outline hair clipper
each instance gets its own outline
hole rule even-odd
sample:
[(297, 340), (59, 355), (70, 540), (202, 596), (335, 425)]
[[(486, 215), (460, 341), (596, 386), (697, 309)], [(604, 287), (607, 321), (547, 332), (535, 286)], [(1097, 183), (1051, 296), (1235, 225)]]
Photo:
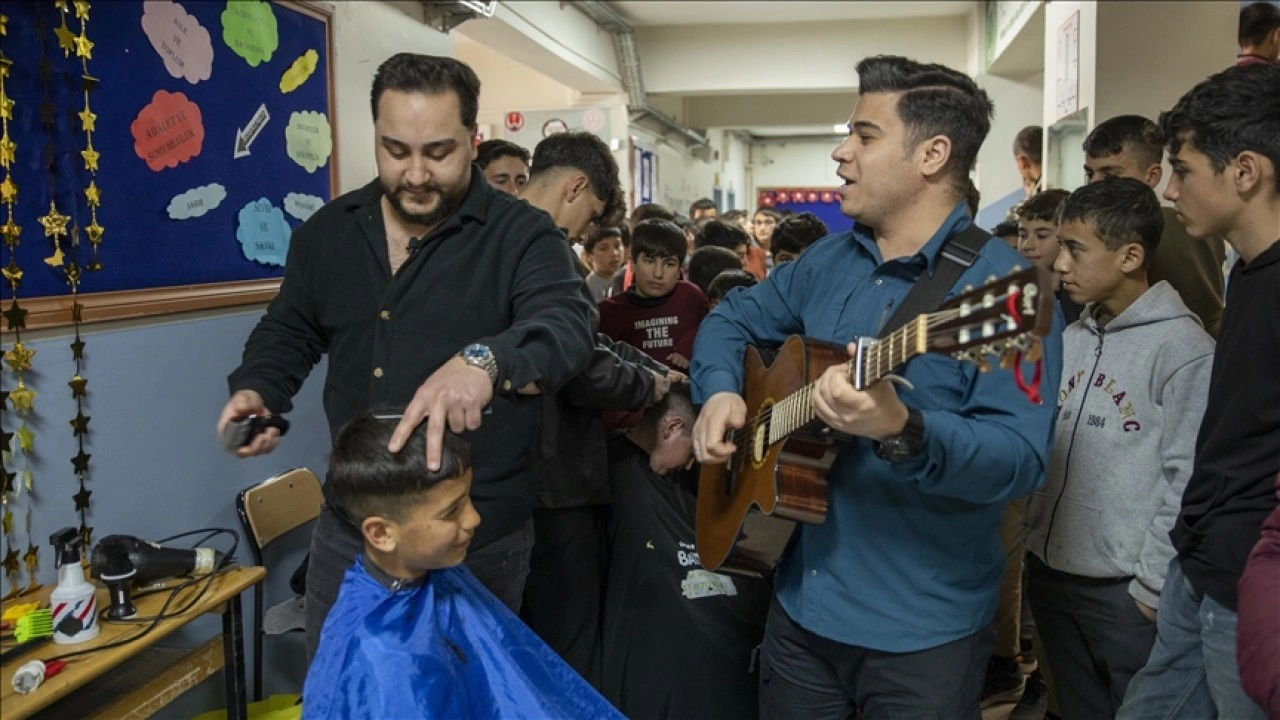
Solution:
[(284, 417), (277, 415), (268, 416), (256, 415), (249, 415), (231, 421), (223, 429), (219, 438), (221, 447), (227, 451), (232, 452), (251, 443), (254, 438), (269, 428), (276, 428), (282, 436), (286, 434), (290, 424)]

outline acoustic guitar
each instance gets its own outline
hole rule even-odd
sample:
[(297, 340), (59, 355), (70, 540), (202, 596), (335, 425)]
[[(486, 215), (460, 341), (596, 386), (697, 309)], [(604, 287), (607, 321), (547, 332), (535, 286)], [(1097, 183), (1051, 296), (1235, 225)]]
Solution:
[(755, 347), (748, 347), (744, 363), (744, 396), (748, 418), (743, 428), (726, 434), (737, 450), (727, 463), (701, 465), (697, 500), (696, 541), (701, 564), (709, 570), (761, 576), (774, 569), (799, 522), (821, 524), (828, 509), (827, 476), (842, 439), (818, 420), (810, 400), (818, 378), (830, 367), (846, 364), (852, 384), (860, 390), (880, 381), (918, 354), (937, 353), (976, 363), (984, 373), (991, 368), (990, 356), (998, 357), (1001, 368), (1012, 368), (1021, 386), (1021, 360), (1039, 361), (1041, 350), (1039, 340), (1051, 329), (1054, 303), (1052, 274), (1032, 267), (989, 282), (978, 289), (968, 288), (934, 312), (921, 315), (881, 339), (860, 338), (853, 358), (844, 347), (798, 336), (789, 337), (768, 365)]

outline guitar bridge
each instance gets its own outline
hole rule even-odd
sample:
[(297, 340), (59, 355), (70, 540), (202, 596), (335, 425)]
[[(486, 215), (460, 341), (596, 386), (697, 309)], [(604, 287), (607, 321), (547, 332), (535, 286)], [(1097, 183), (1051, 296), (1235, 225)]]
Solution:
[(858, 349), (855, 354), (854, 363), (853, 384), (856, 389), (861, 390), (866, 390), (866, 385), (865, 380), (866, 376), (864, 363), (869, 349), (879, 344), (879, 340), (872, 337), (859, 337), (856, 344)]

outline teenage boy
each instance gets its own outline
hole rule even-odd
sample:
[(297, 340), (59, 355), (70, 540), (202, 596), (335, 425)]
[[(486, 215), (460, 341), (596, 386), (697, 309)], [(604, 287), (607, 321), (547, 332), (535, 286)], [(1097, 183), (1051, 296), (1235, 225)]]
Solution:
[(600, 331), (612, 338), (632, 345), (659, 362), (687, 371), (698, 326), (709, 311), (708, 301), (703, 293), (692, 283), (679, 279), (686, 248), (683, 232), (673, 223), (660, 220), (648, 220), (638, 224), (633, 233), (631, 252), (636, 281), (625, 293), (607, 299), (600, 304)]
[(723, 272), (730, 270), (740, 270), (744, 269), (741, 259), (731, 250), (717, 246), (707, 246), (695, 250), (689, 260), (687, 270), (688, 280), (697, 286), (705, 294), (709, 293), (710, 283)]
[(707, 295), (712, 310), (732, 289), (739, 287), (751, 288), (759, 283), (755, 276), (744, 270), (735, 270), (731, 269), (722, 272), (715, 277), (708, 286)]
[(1255, 65), (1228, 69), (1198, 84), (1159, 118), (1163, 137), (1167, 139), (1173, 173), (1164, 194), (1194, 238), (1223, 237), (1241, 257), (1232, 272), (1209, 388), (1209, 399), (1198, 435), (1194, 468), (1171, 537), (1178, 556), (1170, 563), (1157, 624), (1157, 642), (1146, 665), (1131, 682), (1120, 718), (1264, 718), (1264, 711), (1243, 693), (1236, 661), (1237, 585), (1264, 520), (1278, 504), (1273, 484), (1280, 465), (1280, 389), (1275, 373), (1280, 361), (1280, 191), (1280, 65)]
[[(1054, 264), (1059, 252), (1057, 215), (1070, 193), (1061, 189), (1052, 189), (1039, 192), (1015, 208), (1014, 212), (1018, 220), (1018, 251), (1036, 266), (1054, 273)], [(1068, 293), (1059, 287), (1056, 295), (1066, 323), (1073, 323), (1079, 316), (1083, 307), (1074, 301)]]
[(771, 591), (766, 580), (712, 573), (701, 567), (695, 543), (696, 475), (684, 471), (692, 461), (692, 429), (696, 415), (686, 384), (674, 385), (662, 402), (649, 409), (638, 426), (609, 443), (610, 479), (614, 501), (608, 528), (610, 567), (606, 591), (604, 633), (604, 694), (629, 718), (755, 718), (758, 712), (753, 655), (762, 638)]
[(815, 215), (807, 211), (780, 218), (772, 236), (771, 249), (775, 267), (795, 260), (811, 245), (829, 234), (826, 224)]
[(364, 552), (346, 572), (337, 601), (328, 614), (304, 688), (303, 715), (309, 718), (478, 717), (619, 717), (616, 711), (461, 565), (480, 519), (471, 502), (470, 446), (452, 434), (444, 434), (439, 470), (427, 469), (425, 427), (416, 427), (398, 453), (386, 450), (401, 414), (366, 413), (342, 427), (333, 445), (326, 486), (334, 509), (360, 530)]
[(623, 239), (622, 230), (617, 227), (596, 227), (589, 232), (584, 247), (592, 272), (586, 279), (586, 283), (592, 294), (594, 300), (597, 304), (611, 294), (613, 277), (623, 265)]
[[(1191, 238), (1171, 208), (1163, 208), (1164, 232), (1150, 264), (1149, 279), (1152, 285), (1166, 279), (1197, 316), (1208, 333), (1215, 338), (1219, 329), (1223, 305), (1223, 266), (1225, 258), (1225, 245), (1220, 238)], [(1105, 121), (1092, 130), (1083, 143), (1085, 156), (1084, 171), (1089, 183), (1112, 177), (1129, 177), (1143, 182), (1154, 189), (1158, 186), (1163, 175), (1162, 161), (1164, 151), (1158, 128), (1151, 120), (1137, 115), (1123, 115)]]
[(499, 139), (492, 139), (480, 143), (476, 149), (476, 164), (480, 167), (485, 179), (493, 188), (514, 196), (519, 196), (529, 180), (530, 153), (527, 149), (508, 141)]
[(1063, 378), (1058, 396), (1059, 409), (1046, 484), (1030, 498), (1027, 509), (1028, 595), (1054, 678), (1063, 717), (1112, 718), (1134, 674), (1145, 664), (1156, 636), (1155, 620), (1167, 567), (1175, 552), (1168, 537), (1191, 471), (1195, 439), (1206, 401), (1214, 348), (1212, 339), (1167, 281), (1148, 285), (1148, 271), (1163, 231), (1162, 207), (1151, 188), (1135, 178), (1112, 178), (1073, 191), (1062, 208), (1058, 240), (1062, 247), (1055, 264), (1066, 290), (1086, 311), (1064, 331)]
[(734, 252), (742, 263), (747, 269), (748, 251), (751, 245), (750, 235), (738, 225), (725, 220), (711, 219), (700, 226), (695, 236), (693, 245), (695, 250), (711, 246), (723, 247)]

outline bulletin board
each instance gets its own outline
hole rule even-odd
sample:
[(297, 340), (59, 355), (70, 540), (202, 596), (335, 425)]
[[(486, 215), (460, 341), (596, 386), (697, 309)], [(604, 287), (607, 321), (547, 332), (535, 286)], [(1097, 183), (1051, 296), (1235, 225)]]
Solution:
[(809, 212), (815, 215), (827, 225), (829, 231), (834, 234), (850, 230), (853, 226), (853, 220), (843, 215), (841, 211), (840, 197), (836, 188), (759, 188), (757, 208), (770, 207), (780, 211), (789, 210), (794, 213)]
[[(84, 322), (266, 301), (278, 288), (292, 231), (334, 195), (337, 179), (329, 14), (316, 6), (284, 0), (110, 0), (11, 0), (3, 5), (8, 24), (0, 48), (10, 62), (5, 92), (12, 103), (8, 132), (16, 146), (11, 178), (18, 189), (14, 221), (23, 228), (17, 248), (0, 247), (0, 266), (13, 261), (24, 271), (18, 297), (29, 311), (28, 328), (71, 323), (66, 263), (73, 253), (82, 268), (79, 295)], [(69, 220), (65, 237), (50, 237), (41, 219), (50, 213), (51, 201)], [(94, 209), (101, 232), (95, 271), (86, 231)], [(61, 44), (77, 45), (80, 36), (93, 44), (86, 59)], [(88, 169), (86, 131), (89, 123), (97, 170)], [(93, 209), (86, 190), (92, 182), (99, 204)], [(83, 117), (87, 96), (93, 119)]]

